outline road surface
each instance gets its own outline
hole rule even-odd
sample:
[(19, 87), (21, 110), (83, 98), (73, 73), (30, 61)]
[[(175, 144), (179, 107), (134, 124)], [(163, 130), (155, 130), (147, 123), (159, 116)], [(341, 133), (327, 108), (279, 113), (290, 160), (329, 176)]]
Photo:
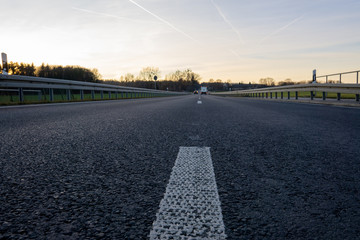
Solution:
[(97, 238), (120, 239), (147, 239), (152, 230), (162, 199), (166, 199), (167, 188), (174, 164), (181, 158), (178, 154), (181, 147), (194, 151), (198, 148), (210, 151), (227, 239), (360, 239), (360, 109), (328, 106), (209, 96), (202, 96), (200, 102), (197, 95), (178, 97), (12, 107), (0, 108), (0, 239), (92, 239)]

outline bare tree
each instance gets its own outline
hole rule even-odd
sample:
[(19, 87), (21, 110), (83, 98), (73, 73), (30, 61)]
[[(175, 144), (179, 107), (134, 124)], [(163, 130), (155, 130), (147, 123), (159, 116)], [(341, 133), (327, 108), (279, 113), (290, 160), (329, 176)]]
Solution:
[(184, 79), (184, 75), (182, 71), (178, 70), (175, 71), (175, 72), (168, 74), (168, 79), (173, 81), (177, 81), (182, 80)]
[(102, 75), (99, 73), (98, 69), (94, 68), (92, 69), (91, 70), (91, 71), (94, 75), (95, 80), (99, 80), (102, 79)]
[(135, 80), (135, 76), (133, 74), (129, 73), (127, 73), (124, 78), (126, 82), (133, 81)]
[(288, 78), (283, 81), (281, 81), (277, 84), (280, 86), (290, 85), (294, 85), (295, 83), (289, 78)]
[(139, 80), (145, 80), (149, 81), (154, 80), (154, 76), (158, 76), (156, 77), (160, 78), (160, 71), (158, 67), (146, 67), (142, 69), (139, 74)]
[(275, 84), (275, 82), (273, 78), (268, 77), (266, 78), (261, 78), (259, 81), (259, 83), (265, 85), (270, 86), (274, 86)]

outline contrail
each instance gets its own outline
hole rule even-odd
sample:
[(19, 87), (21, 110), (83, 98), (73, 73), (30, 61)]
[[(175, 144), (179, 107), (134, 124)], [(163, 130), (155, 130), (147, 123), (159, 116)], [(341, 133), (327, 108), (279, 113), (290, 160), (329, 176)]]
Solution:
[(288, 28), (288, 27), (292, 25), (303, 18), (305, 15), (305, 14), (295, 19), (289, 23), (273, 32), (266, 36), (261, 40), (258, 42), (261, 43), (263, 42), (272, 36), (277, 34), (282, 31), (283, 31)]
[(132, 0), (128, 0), (132, 3), (143, 10), (151, 15), (160, 21), (164, 23), (179, 33), (196, 42), (198, 41), (196, 40), (192, 37), (176, 27), (164, 19), (153, 13), (140, 5)]
[(231, 53), (235, 56), (239, 58), (241, 56), (234, 50), (229, 50), (230, 54)]
[(140, 21), (132, 19), (131, 18), (121, 17), (118, 16), (105, 13), (97, 12), (85, 9), (78, 8), (74, 7), (71, 8), (78, 11), (80, 11), (92, 14), (103, 16), (114, 18), (122, 20), (125, 20), (138, 22)]
[(232, 24), (226, 17), (219, 7), (217, 6), (213, 0), (210, 0), (212, 4), (217, 10), (219, 14), (223, 19), (231, 28), (238, 37), (241, 43), (244, 43), (242, 37), (240, 33)]

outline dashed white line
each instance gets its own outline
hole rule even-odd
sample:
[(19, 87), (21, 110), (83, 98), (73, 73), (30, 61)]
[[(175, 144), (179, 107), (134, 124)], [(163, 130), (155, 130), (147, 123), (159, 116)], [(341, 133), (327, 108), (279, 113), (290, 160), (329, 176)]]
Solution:
[(221, 208), (210, 151), (210, 147), (180, 147), (180, 149), (168, 183), (164, 197), (160, 203), (159, 211), (153, 224), (153, 228), (150, 233), (150, 240), (161, 239), (206, 239), (211, 240), (226, 239), (225, 228), (222, 215)]

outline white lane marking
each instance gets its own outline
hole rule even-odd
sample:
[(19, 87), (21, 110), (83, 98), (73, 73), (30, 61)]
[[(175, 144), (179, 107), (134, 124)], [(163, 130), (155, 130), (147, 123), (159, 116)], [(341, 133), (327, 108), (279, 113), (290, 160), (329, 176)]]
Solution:
[(202, 104), (202, 101), (198, 100), (200, 101), (197, 101), (197, 104)]
[(168, 183), (164, 197), (160, 203), (159, 211), (153, 224), (153, 228), (150, 233), (150, 240), (161, 239), (206, 239), (211, 240), (226, 239), (225, 228), (221, 208), (210, 151), (210, 147), (180, 147), (180, 149)]

